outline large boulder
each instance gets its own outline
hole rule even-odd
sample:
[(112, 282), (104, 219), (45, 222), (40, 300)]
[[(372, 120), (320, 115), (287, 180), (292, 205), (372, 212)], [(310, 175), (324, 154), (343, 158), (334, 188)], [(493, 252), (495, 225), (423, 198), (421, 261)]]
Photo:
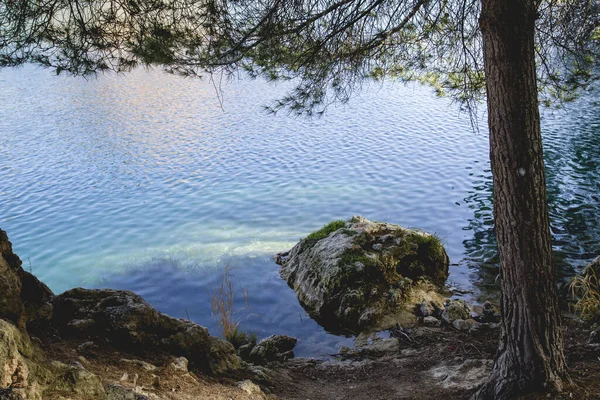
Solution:
[[(274, 259), (281, 267), (281, 275), (296, 292), (299, 300), (312, 317), (328, 329), (336, 331), (363, 331), (376, 327), (381, 328), (380, 322), (385, 317), (395, 313), (412, 300), (410, 293), (416, 282), (427, 281), (436, 286), (443, 285), (448, 276), (449, 259), (439, 239), (433, 235), (417, 230), (406, 229), (389, 223), (372, 222), (358, 215), (347, 221), (335, 221), (304, 238), (288, 252), (277, 254)], [(430, 300), (422, 297), (418, 302), (425, 300)]]
[(186, 320), (173, 318), (159, 312), (148, 304), (138, 295), (129, 291), (102, 289), (94, 290), (75, 288), (55, 297), (53, 304), (54, 308), (53, 323), (63, 334), (80, 337), (92, 337), (110, 341), (113, 345), (135, 352), (157, 347), (174, 355), (187, 357), (193, 367), (205, 372), (215, 374), (224, 374), (241, 368), (241, 361), (230, 343), (209, 335), (208, 329)]
[(21, 328), (25, 328), (25, 325), (42, 319), (46, 320), (50, 318), (52, 311), (51, 301), (53, 294), (51, 290), (34, 276), (23, 269), (21, 260), (12, 250), (12, 245), (7, 236), (6, 232), (0, 229), (0, 317), (11, 321)]

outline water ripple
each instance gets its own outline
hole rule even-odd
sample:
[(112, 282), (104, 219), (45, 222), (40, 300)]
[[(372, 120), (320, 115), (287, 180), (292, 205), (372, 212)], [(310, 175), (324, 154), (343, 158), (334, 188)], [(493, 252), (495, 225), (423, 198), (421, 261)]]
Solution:
[[(65, 77), (50, 77), (46, 71), (29, 68), (0, 71), (0, 180), (3, 184), (0, 200), (0, 226), (7, 231), (27, 266), (57, 292), (76, 286), (98, 287), (105, 284), (138, 291), (160, 309), (180, 317), (187, 307), (191, 317), (215, 330), (207, 297), (219, 278), (218, 270), (226, 262), (236, 264), (239, 279), (248, 284), (253, 306), (261, 309), (251, 325), (262, 334), (284, 332), (301, 336), (303, 354), (331, 351), (346, 339), (331, 337), (310, 322), (289, 288), (279, 279), (270, 255), (289, 248), (300, 238), (330, 220), (348, 217), (355, 214), (436, 232), (446, 244), (453, 264), (450, 279), (458, 286), (471, 291), (480, 278), (471, 271), (492, 268), (497, 258), (494, 240), (487, 136), (472, 131), (467, 116), (460, 116), (449, 100), (432, 97), (430, 89), (417, 86), (375, 85), (345, 106), (332, 108), (324, 118), (313, 120), (264, 115), (261, 106), (282, 95), (285, 89), (258, 81), (245, 81), (225, 86), (224, 110), (220, 106), (210, 83), (178, 79), (155, 72), (136, 71), (128, 76), (104, 76), (88, 81)], [(577, 268), (599, 251), (599, 113), (590, 100), (584, 99), (574, 109), (544, 115), (544, 130), (552, 222), (556, 248), (564, 264)]]

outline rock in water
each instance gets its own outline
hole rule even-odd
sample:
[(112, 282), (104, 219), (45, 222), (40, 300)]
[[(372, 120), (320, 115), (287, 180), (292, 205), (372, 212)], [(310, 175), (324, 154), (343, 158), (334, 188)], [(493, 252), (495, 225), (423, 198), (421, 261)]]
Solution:
[(295, 291), (300, 301), (312, 317), (328, 329), (360, 331), (377, 326), (381, 319), (394, 313), (407, 303), (413, 283), (423, 279), (437, 285), (443, 285), (448, 276), (449, 258), (438, 238), (422, 231), (405, 229), (397, 225), (370, 221), (358, 215), (347, 221), (335, 221), (303, 239), (288, 252), (274, 256), (276, 262), (281, 265), (281, 275)]

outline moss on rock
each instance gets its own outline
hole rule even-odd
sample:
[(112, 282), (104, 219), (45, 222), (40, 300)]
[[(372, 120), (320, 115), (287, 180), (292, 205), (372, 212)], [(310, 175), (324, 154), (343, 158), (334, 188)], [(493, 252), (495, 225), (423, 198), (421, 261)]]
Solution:
[(439, 238), (421, 231), (405, 229), (397, 225), (380, 222), (372, 222), (362, 217), (357, 216), (345, 221), (334, 221), (302, 240), (290, 251), (276, 256), (276, 261), (282, 266), (281, 275), (296, 292), (301, 303), (314, 318), (328, 329), (336, 331), (361, 331), (377, 325), (386, 315), (395, 314), (410, 298), (408, 292), (415, 282), (426, 280), (438, 286), (443, 285), (448, 275), (449, 259)]
[(340, 220), (335, 220), (326, 225), (322, 228), (309, 234), (305, 240), (312, 240), (317, 241), (322, 239), (328, 236), (332, 233), (344, 227), (346, 221)]

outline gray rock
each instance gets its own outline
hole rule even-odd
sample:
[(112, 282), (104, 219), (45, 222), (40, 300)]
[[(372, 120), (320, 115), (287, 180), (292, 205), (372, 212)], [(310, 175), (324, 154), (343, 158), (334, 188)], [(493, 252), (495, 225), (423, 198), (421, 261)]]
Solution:
[(175, 356), (184, 356), (189, 360), (192, 367), (208, 373), (223, 374), (240, 369), (241, 362), (232, 345), (215, 337), (210, 336), (207, 329), (186, 320), (172, 318), (159, 312), (148, 304), (138, 295), (129, 291), (109, 290), (91, 290), (75, 288), (53, 298), (54, 311), (53, 318), (54, 325), (65, 334), (80, 337), (94, 337), (100, 340), (108, 340), (114, 345), (134, 352), (156, 347)]
[(442, 365), (427, 371), (437, 384), (447, 389), (459, 389), (470, 390), (482, 384), (487, 378), (491, 370), (493, 360), (482, 359), (484, 360), (466, 360), (460, 364), (456, 365)]
[(188, 360), (184, 357), (179, 357), (174, 360), (171, 364), (175, 370), (178, 370), (184, 372), (188, 372)]
[(419, 316), (426, 317), (433, 316), (435, 309), (433, 305), (425, 301), (423, 301), (420, 305), (418, 309), (419, 313), (418, 312)]
[(54, 360), (50, 365), (56, 377), (51, 385), (53, 390), (68, 392), (75, 394), (80, 398), (106, 399), (106, 392), (100, 378), (94, 374), (84, 369), (77, 366), (70, 366)]
[(295, 291), (300, 302), (315, 320), (330, 330), (337, 331), (347, 330), (362, 331), (375, 326), (379, 320), (386, 316), (395, 314), (400, 306), (405, 305), (406, 294), (416, 280), (425, 279), (442, 286), (448, 275), (449, 259), (443, 247), (437, 238), (421, 231), (406, 229), (396, 225), (369, 221), (362, 217), (356, 216), (345, 222), (337, 221), (303, 239), (289, 251), (275, 256), (276, 262), (281, 265), (281, 275)]
[(452, 326), (456, 329), (460, 331), (469, 331), (471, 328), (474, 321), (461, 319), (457, 319), (453, 321)]
[(30, 375), (30, 371), (33, 364), (28, 359), (33, 356), (33, 349), (31, 343), (27, 334), (21, 331), (14, 325), (7, 321), (0, 319), (0, 388), (12, 387), (12, 392), (7, 392), (5, 396), (19, 395), (26, 398), (40, 398), (39, 390), (36, 390), (36, 386), (35, 382)]
[(245, 380), (237, 383), (236, 386), (250, 395), (255, 395), (264, 396), (264, 394), (258, 385), (257, 385), (250, 380)]
[(424, 318), (423, 319), (423, 325), (429, 327), (440, 327), (441, 325), (441, 321), (436, 318), (432, 316), (428, 316)]
[(460, 320), (458, 319), (466, 320), (470, 319), (470, 314), (471, 310), (469, 304), (463, 300), (457, 299), (459, 300), (448, 300), (445, 305), (445, 307), (441, 314), (442, 321), (449, 325), (453, 324), (455, 320)]
[(254, 347), (250, 353), (249, 358), (252, 362), (259, 365), (275, 361), (284, 361), (288, 359), (294, 358), (293, 349), (297, 343), (297, 339), (286, 335), (272, 335), (262, 340)]
[(144, 395), (135, 392), (133, 389), (127, 388), (117, 384), (105, 384), (105, 389), (107, 397), (107, 400), (148, 400), (148, 397)]
[(135, 391), (129, 388), (126, 388), (120, 385), (116, 384), (107, 384), (105, 387), (105, 391), (107, 395), (107, 400), (136, 400), (136, 395)]
[(471, 325), (469, 331), (471, 333), (477, 333), (487, 331), (491, 330), (490, 329), (490, 324), (488, 323), (482, 323), (472, 320), (471, 321)]
[(378, 357), (382, 355), (387, 354), (398, 353), (400, 349), (400, 344), (398, 338), (386, 338), (382, 339), (378, 339), (364, 345), (361, 345), (358, 349), (361, 355), (371, 357)]
[(265, 385), (272, 386), (274, 385), (274, 381), (271, 377), (272, 371), (265, 367), (249, 364), (248, 366), (248, 370), (252, 375), (253, 380)]

